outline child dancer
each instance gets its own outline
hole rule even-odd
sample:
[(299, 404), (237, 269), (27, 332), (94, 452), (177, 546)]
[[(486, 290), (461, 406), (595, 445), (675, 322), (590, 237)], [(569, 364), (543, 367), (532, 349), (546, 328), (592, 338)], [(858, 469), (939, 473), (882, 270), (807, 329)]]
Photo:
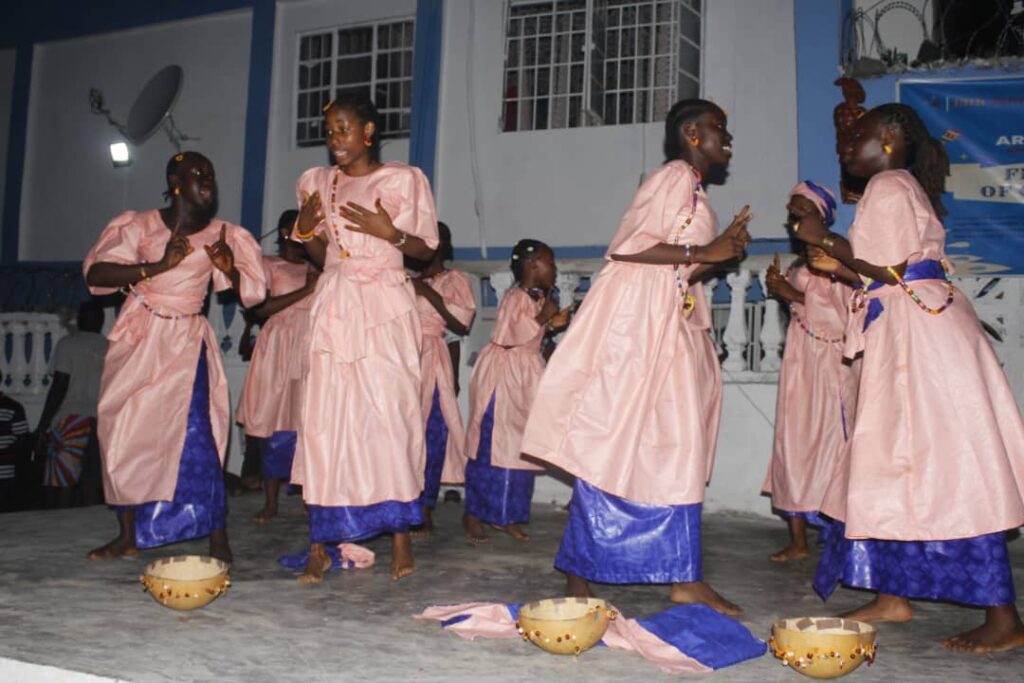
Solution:
[(97, 412), (107, 502), (116, 508), (121, 532), (113, 541), (89, 553), (90, 560), (137, 554), (137, 550), (209, 535), (211, 556), (230, 562), (222, 468), (230, 416), (228, 388), (212, 328), (201, 311), (211, 277), (217, 291), (234, 288), (245, 307), (260, 303), (266, 291), (258, 244), (245, 229), (214, 219), (217, 189), (212, 163), (198, 152), (184, 152), (171, 157), (165, 171), (171, 205), (161, 210), (123, 213), (108, 225), (82, 264), (92, 294), (110, 294), (123, 287), (128, 295), (108, 339)]
[(262, 324), (255, 346), (236, 414), (236, 421), (244, 426), (246, 435), (260, 438), (261, 470), (265, 495), (265, 506), (253, 519), (258, 523), (265, 523), (277, 515), (280, 485), (290, 478), (297, 439), (298, 407), (304, 344), (311, 295), (320, 273), (308, 263), (302, 245), (288, 238), (299, 212), (290, 209), (281, 215), (278, 225), (278, 257), (263, 256), (263, 266), (268, 288), (267, 299), (251, 311)]
[(909, 598), (938, 599), (986, 608), (985, 624), (943, 642), (950, 649), (984, 653), (1024, 646), (1024, 627), (1017, 612), (1004, 532), (1024, 523), (1024, 424), (1004, 374), (968, 300), (951, 282), (945, 258), (941, 201), (949, 161), (942, 143), (932, 138), (913, 109), (896, 103), (877, 107), (857, 121), (843, 164), (852, 176), (868, 179), (848, 240), (827, 230), (813, 205), (794, 196), (789, 208), (801, 221), (796, 237), (820, 248), (871, 283), (847, 327), (847, 355), (863, 350), (861, 383), (847, 466), (828, 490), (822, 511), (838, 521), (819, 565), (814, 587), (826, 597), (838, 583), (878, 592), (875, 600), (849, 614), (855, 619), (905, 622), (913, 616)]
[(472, 458), (466, 468), (466, 531), (472, 542), (488, 541), (482, 523), (487, 523), (519, 540), (529, 538), (517, 525), (528, 522), (537, 466), (520, 459), (520, 444), (528, 413), (544, 368), (540, 345), (547, 329), (557, 329), (567, 325), (570, 309), (559, 310), (557, 301), (551, 296), (557, 273), (552, 249), (542, 242), (525, 238), (515, 245), (511, 258), (511, 269), (516, 283), (502, 297), (490, 342), (480, 353), (474, 366), (470, 384), (471, 414), (467, 430), (467, 452)]
[(523, 452), (554, 464), (577, 477), (566, 528), (554, 566), (568, 574), (567, 595), (591, 596), (587, 580), (611, 583), (672, 583), (670, 598), (677, 602), (701, 602), (728, 614), (740, 611), (701, 580), (700, 509), (714, 454), (721, 400), (720, 366), (709, 334), (710, 311), (699, 280), (707, 265), (739, 258), (750, 238), (745, 229), (750, 217), (746, 206), (721, 237), (716, 238), (716, 219), (701, 185), (702, 178), (727, 166), (732, 152), (725, 114), (717, 105), (701, 99), (676, 102), (666, 118), (665, 150), (667, 162), (644, 182), (626, 213), (608, 251), (609, 262), (596, 277), (577, 318), (555, 352), (538, 389), (522, 445)]
[(424, 520), (422, 534), (428, 535), (433, 531), (432, 511), (436, 504), (441, 483), (459, 484), (464, 481), (466, 460), (464, 448), (465, 437), (455, 389), (455, 374), (449, 349), (444, 340), (445, 330), (460, 336), (468, 335), (475, 313), (476, 306), (468, 276), (458, 271), (446, 269), (444, 264), (453, 254), (450, 230), (444, 222), (438, 222), (439, 246), (418, 276), (412, 279), (423, 332), (421, 355), (421, 403), (426, 424), (426, 465), (422, 501)]
[(305, 241), (307, 252), (324, 270), (312, 299), (307, 349), (308, 371), (303, 391), (299, 438), (293, 481), (301, 485), (310, 512), (311, 552), (301, 583), (318, 583), (331, 565), (325, 543), (361, 540), (384, 533), (393, 533), (391, 577), (396, 580), (415, 571), (408, 527), (423, 523), (420, 502), (425, 461), (423, 419), (420, 398), (420, 326), (414, 291), (403, 270), (403, 254), (427, 261), (437, 245), (437, 222), (429, 183), (420, 170), (398, 162), (379, 162), (379, 113), (369, 100), (354, 97), (336, 100), (325, 109), (325, 141), (336, 166), (312, 168), (299, 177), (297, 192), (302, 208), (292, 237)]
[[(768, 268), (766, 282), (769, 293), (790, 306), (790, 319), (779, 381), (773, 452), (762, 491), (771, 495), (773, 509), (788, 522), (790, 545), (770, 557), (779, 562), (804, 558), (809, 555), (806, 534), (806, 525), (823, 526), (827, 523), (819, 514), (822, 499), (844, 452), (855, 409), (856, 375), (843, 363), (842, 351), (851, 287), (836, 275), (812, 270), (803, 262), (796, 264), (783, 277), (776, 254), (775, 262)], [(827, 226), (834, 221), (836, 206), (833, 192), (811, 181), (797, 184), (790, 196), (804, 196), (815, 204)], [(858, 285), (851, 271), (844, 269), (844, 275)], [(799, 227), (792, 217), (788, 225)]]

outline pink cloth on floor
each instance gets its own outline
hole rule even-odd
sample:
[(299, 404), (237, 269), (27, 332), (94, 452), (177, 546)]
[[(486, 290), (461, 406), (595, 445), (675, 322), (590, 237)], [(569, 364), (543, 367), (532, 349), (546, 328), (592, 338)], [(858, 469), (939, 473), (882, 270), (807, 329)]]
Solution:
[[(846, 522), (847, 537), (931, 541), (972, 537), (1014, 528), (1024, 523), (1024, 423), (1007, 379), (967, 297), (957, 289), (953, 304), (938, 316), (923, 312), (899, 286), (885, 286), (867, 295), (879, 299), (885, 308), (862, 335), (865, 310), (849, 319), (847, 337), (858, 336), (863, 348), (861, 381), (847, 468), (827, 491), (823, 512)], [(945, 231), (921, 186), (908, 171), (900, 170), (879, 173), (868, 182), (849, 235), (855, 256), (876, 266), (890, 266), (944, 258)], [(908, 283), (925, 304), (935, 309), (945, 302), (948, 289), (944, 280), (919, 280)]]
[[(132, 505), (173, 498), (201, 343), (206, 343), (210, 381), (210, 414), (213, 433), (222, 462), (225, 454), (230, 416), (228, 387), (213, 329), (201, 311), (211, 277), (217, 292), (231, 288), (230, 279), (214, 267), (203, 246), (218, 242), (223, 221), (215, 218), (206, 228), (187, 237), (193, 250), (178, 266), (134, 286), (138, 296), (128, 295), (108, 336), (110, 342), (104, 363), (97, 413), (99, 441), (103, 458), (106, 503), (116, 505)], [(157, 210), (123, 213), (110, 222), (84, 260), (83, 271), (86, 275), (93, 264), (100, 262), (131, 264), (160, 261), (171, 233)], [(233, 251), (235, 265), (241, 276), (241, 301), (248, 307), (263, 300), (266, 288), (259, 246), (247, 229), (227, 223), (226, 241)], [(161, 319), (145, 308), (143, 302), (162, 315), (187, 315), (177, 320)], [(89, 287), (91, 293), (98, 295), (114, 293), (117, 288)]]
[(342, 543), (337, 546), (339, 551), (343, 568), (363, 569), (372, 567), (375, 562), (375, 553), (371, 550), (363, 546), (353, 543)]
[[(441, 411), (448, 430), (448, 439), (441, 481), (446, 484), (460, 484), (464, 482), (466, 460), (465, 443), (465, 432), (455, 390), (454, 372), (448, 347), (444, 340), (445, 321), (431, 303), (423, 297), (416, 297), (423, 333), (421, 356), (422, 383), (421, 388), (421, 404), (425, 423), (430, 414), (435, 387), (438, 393)], [(469, 327), (475, 317), (476, 305), (469, 279), (465, 274), (455, 270), (446, 270), (428, 279), (427, 283), (441, 296), (448, 311), (463, 324)]]
[[(792, 512), (819, 512), (826, 491), (847, 447), (847, 434), (852, 430), (856, 404), (857, 376), (842, 360), (842, 345), (852, 288), (801, 265), (789, 270), (787, 277), (791, 284), (804, 294), (804, 304), (795, 303), (788, 329), (779, 381), (773, 451), (762, 491), (771, 494), (774, 508)], [(819, 337), (812, 339), (805, 327)]]
[[(684, 291), (694, 297), (694, 309), (688, 318), (681, 311), (681, 298), (673, 267), (611, 261), (599, 272), (572, 324), (548, 364), (531, 411), (522, 444), (523, 452), (554, 464), (606, 492), (640, 503), (662, 505), (701, 503), (712, 470), (721, 406), (722, 387), (720, 366), (710, 335), (710, 310), (702, 285), (685, 283), (694, 266), (679, 269)], [(653, 173), (637, 192), (620, 225), (606, 256), (636, 254), (661, 243), (672, 243), (692, 209), (696, 175), (687, 163), (673, 160)], [(716, 237), (716, 218), (704, 192), (699, 191), (695, 217), (679, 238), (679, 244), (705, 245)]]
[(470, 417), (467, 428), (466, 453), (469, 458), (476, 459), (480, 438), (482, 418), (493, 395), (495, 400), (491, 452), (491, 465), (500, 468), (535, 471), (543, 471), (539, 467), (520, 458), (523, 433), (536, 390), (545, 369), (540, 347), (545, 330), (535, 319), (542, 307), (543, 301), (533, 299), (522, 287), (514, 286), (506, 292), (500, 304), (490, 342), (480, 353), (473, 368), (470, 385)]
[(437, 222), (429, 184), (420, 169), (390, 161), (364, 177), (349, 177), (337, 168), (312, 168), (298, 180), (297, 194), (300, 205), (304, 194), (318, 192), (327, 217), (315, 230), (329, 236), (323, 273), (312, 296), (307, 350), (308, 372), (304, 385), (299, 435), (292, 480), (302, 485), (305, 502), (323, 506), (362, 506), (387, 501), (415, 501), (422, 491), (425, 461), (423, 419), (420, 395), (420, 363), (421, 329), (413, 289), (404, 272), (402, 252), (384, 240), (349, 230), (336, 208), (352, 201), (372, 211), (379, 198), (397, 228), (424, 241), (432, 248), (437, 248)]
[[(273, 315), (261, 326), (241, 394), (235, 417), (236, 422), (244, 426), (246, 435), (266, 438), (279, 431), (297, 431), (299, 393), (305, 354), (304, 347), (311, 297), (307, 296)], [(311, 267), (307, 262), (293, 263), (279, 257), (265, 256), (262, 262), (270, 296), (275, 297), (291, 293), (305, 286), (307, 274)]]
[[(617, 618), (611, 621), (602, 640), (606, 646), (636, 653), (666, 673), (681, 674), (707, 673), (713, 669), (684, 654), (676, 647), (662, 640), (640, 625), (636, 620), (623, 617), (620, 612)], [(429, 607), (413, 618), (420, 620), (446, 621), (459, 616), (469, 617), (447, 626), (446, 630), (452, 631), (464, 639), (473, 640), (478, 637), (502, 639), (521, 638), (506, 604), (477, 602), (458, 605)]]

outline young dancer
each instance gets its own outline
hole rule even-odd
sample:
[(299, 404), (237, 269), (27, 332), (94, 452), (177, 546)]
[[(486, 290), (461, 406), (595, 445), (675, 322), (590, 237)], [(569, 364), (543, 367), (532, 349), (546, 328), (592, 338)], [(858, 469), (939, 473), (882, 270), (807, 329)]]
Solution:
[(480, 353), (474, 366), (470, 384), (471, 414), (467, 429), (467, 452), (472, 458), (466, 468), (466, 532), (472, 542), (482, 542), (488, 539), (483, 527), (485, 522), (521, 541), (529, 538), (518, 525), (528, 521), (536, 471), (542, 468), (520, 459), (522, 435), (537, 386), (544, 371), (541, 343), (547, 329), (560, 329), (568, 323), (570, 309), (559, 310), (557, 300), (551, 295), (557, 273), (552, 249), (542, 242), (525, 238), (515, 245), (511, 258), (511, 269), (516, 283), (502, 297), (490, 342)]
[(466, 463), (464, 430), (457, 400), (452, 356), (444, 339), (446, 330), (463, 337), (469, 333), (476, 307), (469, 278), (460, 271), (445, 268), (445, 262), (451, 260), (453, 252), (450, 230), (444, 222), (438, 222), (438, 231), (440, 243), (432, 258), (412, 281), (417, 297), (417, 305), (423, 331), (421, 354), (421, 403), (425, 420), (426, 448), (425, 482), (422, 498), (424, 521), (422, 533), (428, 535), (433, 531), (432, 511), (437, 502), (441, 483), (460, 484), (464, 481)]
[(261, 471), (265, 496), (265, 506), (254, 518), (257, 523), (265, 523), (277, 515), (280, 486), (290, 478), (297, 439), (298, 406), (310, 299), (320, 273), (307, 260), (302, 245), (287, 238), (299, 213), (295, 209), (281, 214), (278, 225), (278, 257), (263, 257), (263, 266), (268, 287), (267, 298), (250, 312), (262, 323), (250, 363), (236, 414), (236, 421), (244, 426), (246, 435), (260, 438)]
[(740, 610), (702, 582), (700, 512), (714, 453), (721, 402), (720, 366), (710, 336), (710, 308), (699, 281), (710, 265), (739, 258), (748, 242), (749, 208), (745, 207), (722, 235), (716, 238), (716, 219), (702, 186), (702, 178), (726, 167), (733, 152), (723, 110), (704, 99), (676, 102), (665, 119), (665, 164), (645, 181), (630, 204), (607, 253), (608, 262), (593, 282), (577, 318), (555, 352), (538, 389), (522, 444), (523, 452), (556, 465), (577, 477), (566, 528), (554, 566), (568, 575), (566, 593), (572, 596), (591, 596), (588, 580), (609, 583), (669, 583), (673, 602), (704, 602), (719, 611), (735, 615)]
[[(818, 514), (824, 494), (845, 451), (855, 411), (856, 376), (849, 366), (843, 364), (842, 350), (852, 284), (860, 284), (852, 272), (844, 268), (845, 281), (837, 275), (813, 270), (802, 260), (791, 267), (785, 276), (780, 272), (777, 255), (766, 276), (767, 292), (789, 306), (790, 318), (779, 381), (773, 452), (762, 490), (771, 495), (774, 511), (786, 520), (790, 537), (790, 545), (770, 557), (781, 562), (809, 557), (806, 525), (823, 527), (829, 523)], [(797, 184), (790, 196), (804, 196), (815, 204), (827, 226), (835, 220), (836, 202), (830, 190), (811, 181)], [(788, 225), (800, 229), (792, 216)]]
[(122, 288), (128, 294), (111, 332), (101, 380), (97, 425), (103, 462), (106, 500), (116, 510), (121, 531), (113, 541), (90, 552), (90, 560), (137, 554), (137, 550), (209, 535), (210, 555), (230, 562), (222, 466), (227, 440), (230, 410), (227, 383), (212, 327), (201, 312), (211, 277), (216, 290), (234, 289), (245, 307), (260, 303), (266, 291), (259, 246), (246, 229), (215, 219), (217, 187), (212, 163), (196, 151), (173, 155), (166, 168), (168, 206), (159, 210), (122, 213), (108, 225), (82, 264), (92, 294), (110, 294)]
[(420, 500), (425, 462), (423, 419), (420, 395), (420, 326), (414, 291), (403, 270), (403, 254), (427, 261), (437, 246), (437, 222), (429, 183), (421, 171), (403, 163), (379, 161), (379, 114), (369, 99), (349, 98), (334, 101), (325, 110), (325, 141), (335, 166), (311, 168), (299, 178), (297, 192), (302, 207), (292, 237), (304, 241), (309, 256), (324, 269), (312, 298), (307, 348), (308, 372), (304, 385), (293, 483), (303, 484), (303, 496), (310, 511), (311, 549), (302, 583), (318, 583), (331, 565), (325, 544), (363, 539), (386, 533), (393, 533), (391, 577), (396, 580), (415, 571), (409, 528), (423, 522)]
[[(1024, 646), (1024, 628), (1018, 615), (1004, 532), (1024, 523), (1024, 425), (1008, 382), (967, 298), (952, 284), (946, 259), (941, 197), (950, 164), (942, 143), (931, 137), (915, 111), (906, 105), (888, 104), (876, 108), (857, 121), (843, 161), (851, 176), (868, 179), (848, 240), (827, 230), (814, 206), (794, 196), (789, 207), (801, 222), (796, 237), (823, 250), (837, 262), (857, 272), (868, 284), (847, 327), (847, 356), (863, 351), (860, 389), (847, 466), (827, 492), (822, 511), (838, 521), (814, 577), (816, 590), (827, 597), (838, 583), (877, 592), (876, 599), (848, 615), (862, 620), (905, 622), (913, 617), (910, 598), (925, 598), (985, 607), (985, 624), (943, 641), (950, 650), (989, 652)], [(814, 267), (828, 268), (827, 260), (818, 259)]]

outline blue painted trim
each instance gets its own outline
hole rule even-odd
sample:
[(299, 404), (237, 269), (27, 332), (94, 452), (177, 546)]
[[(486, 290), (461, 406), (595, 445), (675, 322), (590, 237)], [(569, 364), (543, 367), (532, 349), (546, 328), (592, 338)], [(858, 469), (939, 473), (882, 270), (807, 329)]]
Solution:
[(248, 93), (246, 114), (241, 207), (241, 223), (258, 239), (262, 233), (263, 208), (273, 61), (276, 4), (275, 0), (255, 0), (252, 11)]
[(0, 262), (7, 264), (18, 262), (21, 193), (25, 158), (29, 100), (33, 54), (33, 45), (29, 43), (18, 44), (15, 60), (14, 80), (11, 97), (11, 110), (8, 139), (6, 172), (1, 241)]
[(440, 87), (444, 5), (443, 0), (418, 0), (415, 27), (413, 88), (412, 95), (409, 163), (420, 168), (430, 181), (432, 187), (435, 169)]

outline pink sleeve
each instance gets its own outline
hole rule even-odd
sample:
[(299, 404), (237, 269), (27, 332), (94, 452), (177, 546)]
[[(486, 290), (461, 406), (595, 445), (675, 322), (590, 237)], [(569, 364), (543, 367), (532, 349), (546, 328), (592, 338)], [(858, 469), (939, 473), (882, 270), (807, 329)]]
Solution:
[(622, 220), (608, 250), (608, 254), (629, 255), (640, 253), (670, 239), (673, 231), (684, 218), (684, 214), (692, 204), (694, 195), (694, 176), (688, 165), (677, 163), (670, 163), (659, 169), (640, 187)]
[(499, 307), (495, 324), (490, 341), (496, 344), (507, 347), (521, 346), (533, 340), (537, 335), (542, 327), (536, 322), (537, 308), (532, 298), (524, 291), (518, 287), (513, 287), (505, 295)]
[(465, 326), (470, 327), (475, 315), (476, 305), (468, 278), (463, 273), (456, 271), (451, 271), (445, 282), (445, 286), (440, 293), (449, 312)]
[[(102, 232), (97, 242), (88, 253), (83, 263), (83, 273), (87, 278), (89, 269), (96, 263), (103, 262), (127, 265), (139, 263), (141, 259), (138, 253), (139, 243), (142, 236), (143, 226), (136, 222), (137, 213), (130, 211), (121, 214), (113, 219)], [(89, 286), (90, 293), (94, 295), (105, 295), (119, 291), (117, 287), (97, 287)]]
[[(311, 196), (319, 190), (319, 175), (325, 170), (321, 167), (314, 167), (303, 172), (296, 184), (296, 194), (297, 208), (301, 211), (302, 206), (306, 197)], [(290, 237), (294, 240), (300, 241), (306, 241), (322, 231), (326, 228), (326, 220), (322, 220), (314, 229), (313, 234), (303, 240), (298, 237), (294, 228)], [(321, 195), (320, 199), (323, 215), (327, 216), (326, 211), (330, 198)]]
[(908, 261), (912, 261), (923, 253), (911, 190), (896, 177), (882, 174), (870, 183), (862, 199), (863, 207), (858, 213), (851, 231), (854, 257), (877, 266), (895, 266)]
[[(239, 271), (241, 292), (237, 292), (243, 306), (247, 308), (257, 305), (266, 297), (267, 287), (262, 254), (258, 243), (247, 230), (239, 226), (227, 224), (227, 242), (233, 253), (235, 268)], [(214, 267), (213, 278), (215, 292), (223, 291), (231, 288), (231, 282), (227, 275)]]
[(396, 196), (380, 198), (390, 216), (395, 227), (402, 231), (420, 238), (432, 249), (436, 249), (438, 245), (437, 220), (434, 201), (429, 181), (419, 168), (408, 166), (395, 173), (396, 185), (392, 188)]

